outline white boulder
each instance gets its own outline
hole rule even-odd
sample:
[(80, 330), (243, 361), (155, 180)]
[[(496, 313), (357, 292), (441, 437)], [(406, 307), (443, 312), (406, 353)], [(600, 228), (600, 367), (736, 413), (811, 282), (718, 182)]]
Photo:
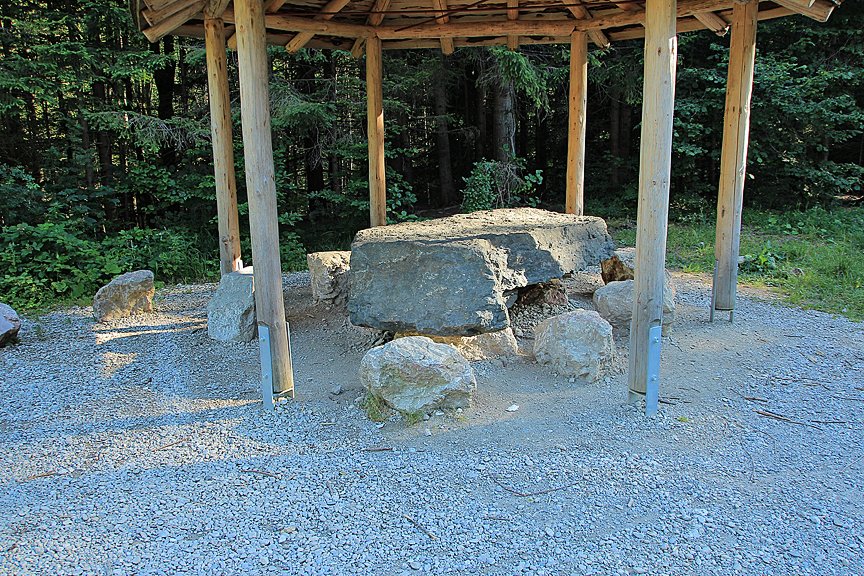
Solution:
[(223, 275), (216, 292), (208, 304), (208, 336), (212, 339), (222, 341), (238, 341), (247, 342), (253, 340), (257, 335), (257, 328), (255, 312), (253, 268), (250, 266), (238, 271)]
[(93, 306), (94, 317), (100, 322), (112, 320), (152, 311), (152, 299), (155, 293), (153, 272), (149, 270), (139, 270), (120, 275), (112, 279), (110, 283), (100, 288), (94, 297)]
[(21, 326), (20, 318), (14, 309), (4, 303), (0, 303), (0, 347), (4, 346), (16, 338)]
[(350, 251), (326, 251), (307, 254), (307, 263), (310, 274), (312, 294), (316, 302), (328, 302), (336, 304), (344, 303), (348, 297), (349, 287)]
[(463, 408), (469, 406), (476, 387), (476, 380), (469, 363), (453, 346), (434, 342), (425, 336), (410, 336), (397, 339), (369, 351), (362, 360), (359, 373), (361, 382), (368, 392), (396, 410), (409, 414), (441, 408)]
[(574, 377), (586, 382), (593, 382), (599, 380), (611, 365), (614, 355), (614, 346), (611, 325), (596, 312), (585, 310), (577, 310), (543, 320), (535, 329), (534, 353), (538, 362), (550, 365), (562, 374)]
[[(632, 316), (634, 297), (634, 280), (612, 281), (596, 290), (593, 296), (593, 301), (599, 314), (613, 325), (621, 327), (629, 327)], [(664, 284), (663, 303), (663, 319), (664, 335), (674, 321), (676, 308), (675, 297), (675, 290), (668, 275)]]

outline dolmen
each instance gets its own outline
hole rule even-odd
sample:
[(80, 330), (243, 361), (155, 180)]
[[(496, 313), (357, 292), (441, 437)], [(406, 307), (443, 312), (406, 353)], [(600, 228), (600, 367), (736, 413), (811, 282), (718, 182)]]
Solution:
[(351, 246), (348, 309), (352, 324), (396, 332), (444, 336), (470, 336), (503, 330), (510, 326), (507, 304), (517, 289), (545, 282), (585, 269), (611, 257), (615, 248), (602, 218), (570, 215), (531, 208), (515, 208), (484, 211), (419, 222), (410, 222), (361, 230)]

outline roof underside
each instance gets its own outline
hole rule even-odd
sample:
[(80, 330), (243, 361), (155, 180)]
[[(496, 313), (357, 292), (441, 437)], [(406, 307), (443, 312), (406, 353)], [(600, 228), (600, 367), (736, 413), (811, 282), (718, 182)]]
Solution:
[[(594, 44), (605, 48), (610, 42), (644, 37), (645, 3), (637, 0), (264, 0), (268, 42), (295, 51), (303, 47), (350, 50), (359, 55), (366, 39), (373, 36), (381, 38), (383, 49), (439, 48), (450, 54), (455, 47), (504, 45), (515, 48), (520, 45), (568, 43), (573, 32), (584, 31)], [(202, 37), (204, 15), (220, 15), (228, 28), (229, 39), (233, 34), (233, 2), (229, 0), (132, 0), (132, 10), (143, 33), (153, 42), (167, 34)], [(708, 29), (721, 35), (726, 32), (735, 0), (678, 0), (678, 32)], [(760, 2), (759, 20), (799, 14), (821, 21), (827, 20), (832, 10), (843, 0), (774, 0)]]

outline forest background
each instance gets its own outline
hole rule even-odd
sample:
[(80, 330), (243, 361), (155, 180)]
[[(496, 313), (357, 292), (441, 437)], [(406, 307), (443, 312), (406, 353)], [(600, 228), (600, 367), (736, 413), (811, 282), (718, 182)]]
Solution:
[[(204, 41), (170, 36), (152, 45), (135, 29), (126, 5), (118, 0), (26, 0), (0, 3), (0, 300), (28, 310), (91, 297), (97, 287), (119, 272), (150, 267), (162, 283), (214, 279), (219, 273)], [(799, 17), (759, 23), (741, 272), (783, 287), (792, 300), (860, 318), (864, 316), (864, 13), (861, 2), (849, 1), (824, 25)], [(568, 46), (529, 46), (513, 52), (503, 48), (460, 49), (449, 58), (434, 50), (384, 52), (384, 96), (389, 220), (396, 221), (499, 206), (539, 206), (560, 211), (563, 205), (567, 132)], [(305, 50), (293, 56), (280, 47), (270, 47), (270, 90), (283, 267), (302, 270), (307, 252), (347, 248), (356, 231), (368, 224), (368, 199), (364, 64), (346, 52)], [(702, 272), (713, 267), (713, 238), (729, 38), (706, 32), (680, 34), (671, 187), (670, 264)], [(637, 191), (642, 74), (642, 41), (629, 41), (590, 52), (585, 192), (587, 213), (608, 218), (619, 241), (632, 244)], [(244, 259), (251, 264), (240, 135), (236, 53), (228, 52)]]

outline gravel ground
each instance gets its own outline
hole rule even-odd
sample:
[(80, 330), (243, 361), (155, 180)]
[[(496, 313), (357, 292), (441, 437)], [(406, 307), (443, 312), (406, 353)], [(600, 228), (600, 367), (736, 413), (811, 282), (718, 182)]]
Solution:
[[(380, 428), (358, 409), (357, 365), (376, 334), (349, 326), (343, 310), (312, 305), (305, 275), (292, 275), (286, 293), (295, 357), (297, 399), (264, 414), (257, 389), (257, 344), (220, 344), (207, 339), (205, 305), (214, 285), (173, 287), (159, 293), (156, 314), (107, 324), (94, 324), (87, 309), (71, 309), (25, 323), (19, 344), (0, 353), (0, 574), (487, 574), (491, 575), (656, 574), (864, 574), (864, 457), (861, 410), (864, 399), (864, 333), (861, 325), (820, 313), (787, 308), (758, 295), (741, 296), (735, 323), (706, 323), (709, 295), (704, 278), (677, 275), (678, 319), (664, 345), (661, 413), (647, 420), (638, 407), (626, 405), (626, 334), (616, 333), (620, 356), (615, 374), (592, 386), (574, 384), (525, 358), (474, 363), (479, 386), (475, 407), (460, 414), (436, 414), (412, 427), (393, 419)], [(573, 294), (575, 307), (590, 302)], [(530, 350), (530, 332), (521, 343)]]

